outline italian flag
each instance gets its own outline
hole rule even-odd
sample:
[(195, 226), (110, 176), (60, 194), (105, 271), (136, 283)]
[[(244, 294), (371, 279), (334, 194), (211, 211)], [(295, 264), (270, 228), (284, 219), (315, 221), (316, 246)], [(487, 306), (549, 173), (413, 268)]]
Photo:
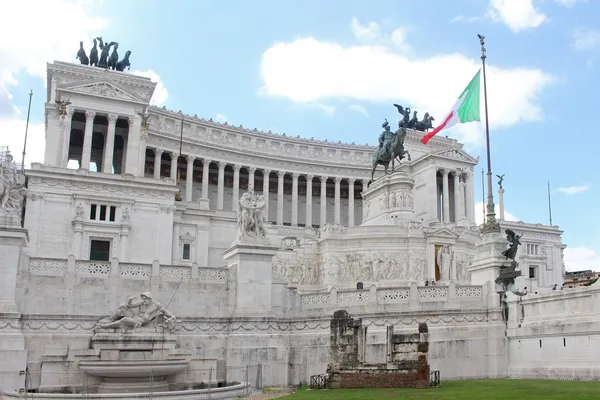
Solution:
[(476, 121), (480, 121), (480, 70), (479, 70), (461, 94), (449, 113), (444, 119), (442, 123), (432, 131), (428, 133), (422, 138), (421, 142), (425, 144), (434, 136), (441, 131), (449, 128), (459, 123), (464, 123)]

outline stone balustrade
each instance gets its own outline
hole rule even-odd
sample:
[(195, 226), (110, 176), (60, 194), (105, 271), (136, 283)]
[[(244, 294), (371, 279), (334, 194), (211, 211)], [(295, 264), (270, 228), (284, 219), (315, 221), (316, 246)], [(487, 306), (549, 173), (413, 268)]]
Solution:
[(98, 278), (103, 279), (113, 276), (117, 276), (121, 279), (146, 280), (156, 277), (162, 280), (195, 280), (226, 284), (229, 278), (229, 272), (227, 268), (218, 268), (200, 267), (195, 263), (188, 265), (161, 265), (156, 261), (151, 264), (121, 262), (115, 258), (111, 261), (101, 261), (77, 260), (72, 256), (66, 259), (48, 258), (29, 258), (29, 273), (33, 275), (46, 276), (63, 276), (70, 273), (76, 276)]
[(400, 308), (407, 310), (433, 309), (438, 308), (447, 309), (484, 307), (487, 293), (485, 286), (473, 285), (459, 285), (452, 283), (446, 286), (419, 286), (415, 282), (409, 286), (399, 287), (377, 287), (373, 285), (369, 289), (355, 290), (339, 290), (332, 288), (329, 292), (319, 293), (307, 293), (299, 294), (299, 301), (304, 312), (316, 311), (320, 313), (326, 310), (343, 309), (359, 307), (384, 311), (390, 309)]

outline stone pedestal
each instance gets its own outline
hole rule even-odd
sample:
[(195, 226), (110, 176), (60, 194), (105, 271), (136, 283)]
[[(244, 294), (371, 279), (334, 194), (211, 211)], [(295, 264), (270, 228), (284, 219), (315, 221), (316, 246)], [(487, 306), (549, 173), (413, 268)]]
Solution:
[[(501, 267), (507, 267), (511, 264), (511, 260), (507, 260), (501, 253), (507, 248), (507, 241), (504, 235), (499, 232), (483, 234), (481, 240), (476, 247), (477, 252), (472, 263), (468, 268), (471, 275), (471, 285), (483, 285), (491, 281), (492, 287), (496, 286), (495, 281), (499, 275)], [(498, 294), (492, 291), (489, 295), (488, 306), (499, 306), (499, 300)]]
[(412, 192), (414, 184), (414, 180), (407, 175), (404, 171), (397, 170), (391, 174), (383, 176), (375, 181), (362, 193), (363, 199), (363, 221), (361, 225), (395, 225), (400, 219), (409, 220), (414, 220), (414, 196)]
[(266, 241), (248, 242), (235, 242), (230, 248), (223, 253), (224, 258), (231, 272), (229, 276), (235, 276), (235, 300), (234, 313), (238, 315), (246, 315), (267, 316), (272, 314), (272, 259), (278, 249)]
[(0, 388), (7, 390), (17, 390), (24, 387), (24, 383), (27, 355), (25, 348), (24, 336), (21, 331), (19, 322), (20, 314), (15, 301), (16, 284), (18, 269), (23, 257), (22, 248), (27, 244), (28, 238), (27, 230), (12, 226), (0, 226), (0, 325), (3, 329), (0, 329)]

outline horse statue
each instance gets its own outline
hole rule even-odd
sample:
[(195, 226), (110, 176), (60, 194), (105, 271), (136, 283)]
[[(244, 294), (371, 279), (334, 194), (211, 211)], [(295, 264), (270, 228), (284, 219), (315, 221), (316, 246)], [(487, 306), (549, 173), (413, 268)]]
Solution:
[(108, 68), (114, 70), (116, 69), (116, 66), (119, 60), (118, 51), (118, 43), (114, 41), (114, 47), (109, 59), (108, 60)]
[(432, 121), (436, 120), (427, 112), (424, 116), (423, 120), (419, 121), (415, 126), (414, 129), (420, 131), (427, 132), (428, 129), (433, 129)]
[(130, 68), (130, 63), (129, 58), (131, 54), (131, 51), (128, 50), (125, 55), (123, 59), (116, 63), (116, 70), (122, 72), (127, 67), (129, 70)]
[(407, 128), (410, 129), (415, 129), (416, 127), (419, 122), (417, 115), (418, 112), (417, 111), (413, 111), (413, 117), (408, 121)]
[(83, 41), (80, 41), (80, 48), (77, 53), (76, 59), (79, 59), (81, 64), (84, 65), (88, 65), (89, 63), (89, 59), (87, 56), (83, 47)]
[(98, 64), (98, 57), (97, 40), (95, 37), (93, 40), (93, 47), (90, 52), (89, 61), (90, 59), (89, 65), (92, 66), (97, 66)]
[[(385, 151), (385, 147), (381, 147), (375, 150), (372, 157), (373, 166), (371, 180), (372, 182), (374, 178), (374, 173), (378, 165), (383, 165), (385, 169), (385, 174), (387, 175), (390, 162), (392, 163), (392, 174), (394, 170), (396, 157), (399, 163), (406, 156), (410, 162), (411, 158), (409, 151), (404, 149), (404, 141), (407, 134), (407, 131), (405, 127), (400, 127), (395, 133), (395, 135), (389, 147), (389, 151)], [(398, 124), (402, 126), (402, 121)]]

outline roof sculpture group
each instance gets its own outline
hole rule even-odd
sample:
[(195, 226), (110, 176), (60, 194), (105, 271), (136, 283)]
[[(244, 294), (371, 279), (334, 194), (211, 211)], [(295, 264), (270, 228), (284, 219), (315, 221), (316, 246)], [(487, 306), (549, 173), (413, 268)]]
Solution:
[(422, 120), (419, 121), (417, 116), (418, 112), (414, 110), (411, 118), (411, 111), (410, 107), (403, 108), (401, 105), (395, 104), (394, 105), (402, 117), (398, 124), (399, 128), (395, 133), (391, 131), (389, 123), (386, 119), (382, 126), (384, 130), (380, 135), (378, 140), (379, 146), (374, 152), (372, 158), (372, 163), (373, 167), (372, 171), (371, 182), (373, 179), (374, 173), (378, 165), (383, 165), (385, 169), (385, 174), (387, 174), (389, 164), (392, 163), (392, 173), (394, 170), (394, 164), (396, 160), (400, 163), (405, 156), (411, 161), (411, 157), (409, 151), (404, 148), (404, 140), (407, 134), (407, 129), (412, 129), (418, 131), (427, 132), (427, 130), (434, 128), (432, 124), (435, 119), (426, 112)]
[[(129, 60), (131, 53), (130, 49), (126, 51), (124, 58), (119, 60), (118, 50), (119, 42), (111, 42), (105, 43), (101, 37), (93, 38), (93, 45), (88, 57), (83, 47), (83, 42), (80, 40), (80, 47), (76, 57), (82, 65), (88, 65), (113, 70), (122, 71), (126, 68), (130, 69), (130, 62)], [(101, 49), (99, 54), (97, 46)], [(112, 53), (110, 53), (111, 47), (113, 48)]]

